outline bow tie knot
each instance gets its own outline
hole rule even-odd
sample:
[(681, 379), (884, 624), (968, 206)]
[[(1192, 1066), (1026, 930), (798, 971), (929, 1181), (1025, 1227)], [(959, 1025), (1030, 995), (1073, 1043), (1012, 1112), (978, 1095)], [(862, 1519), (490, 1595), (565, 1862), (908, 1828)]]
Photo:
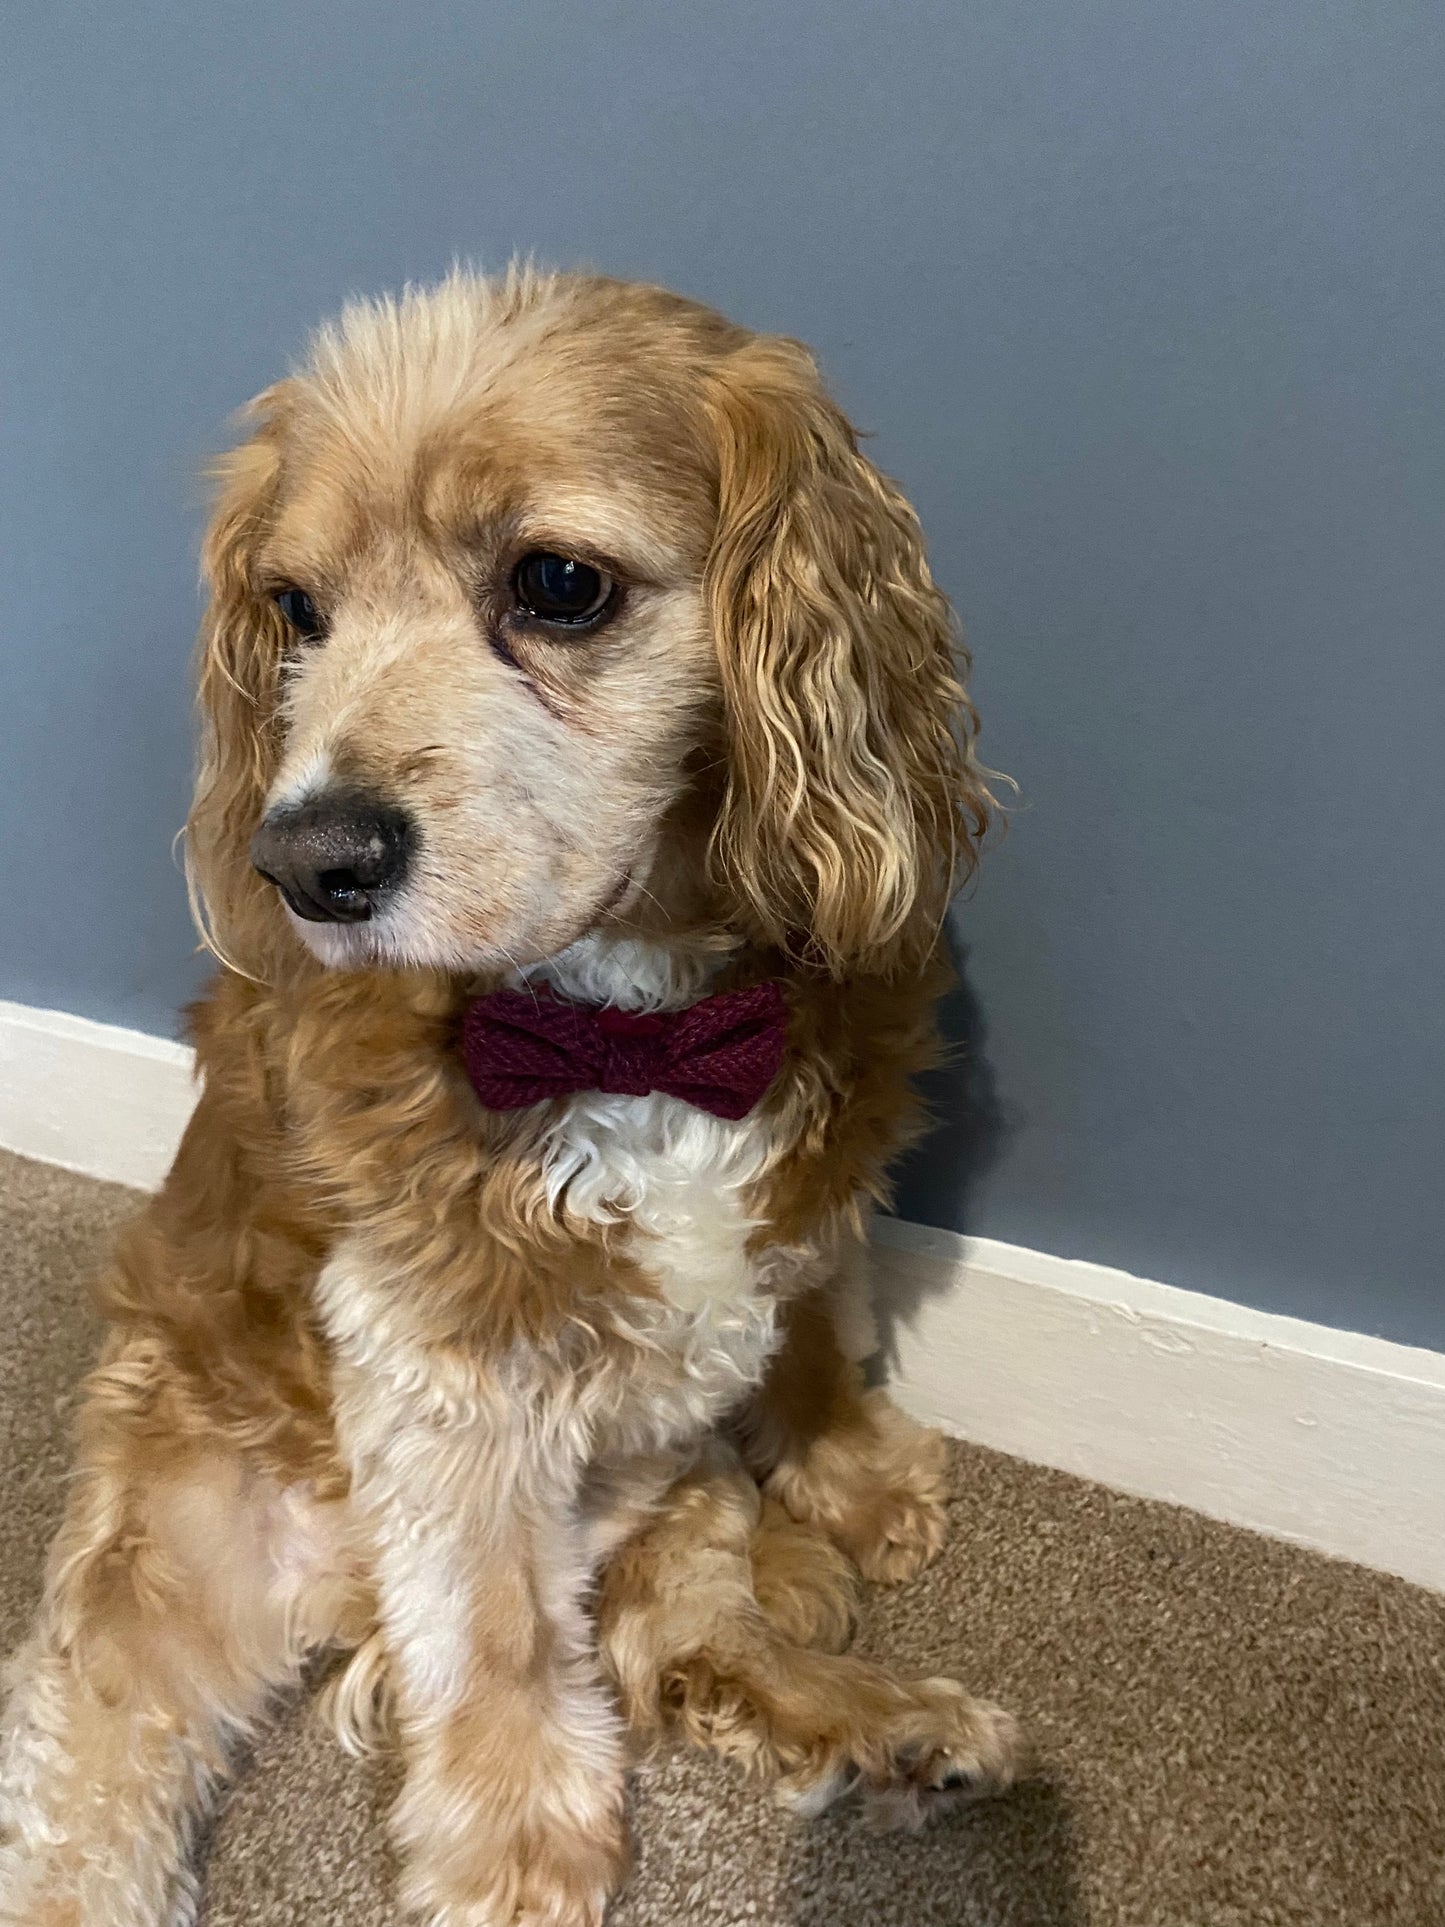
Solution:
[(629, 1012), (613, 1006), (597, 1007), (592, 1017), (602, 1045), (597, 1064), (598, 1090), (616, 1094), (647, 1095), (655, 1088), (657, 1077), (664, 1067), (664, 1054), (659, 1042), (667, 1034), (667, 1018), (660, 1012)]
[(779, 1071), (786, 1043), (787, 1011), (779, 985), (769, 982), (741, 990), (716, 994), (678, 1012), (636, 1012), (567, 1002), (547, 992), (500, 990), (473, 1001), (463, 1019), (462, 1056), (480, 1102), (494, 1110), (514, 1109), (587, 1090), (622, 1095), (667, 1094), (728, 1120), (744, 1117), (764, 1095)]

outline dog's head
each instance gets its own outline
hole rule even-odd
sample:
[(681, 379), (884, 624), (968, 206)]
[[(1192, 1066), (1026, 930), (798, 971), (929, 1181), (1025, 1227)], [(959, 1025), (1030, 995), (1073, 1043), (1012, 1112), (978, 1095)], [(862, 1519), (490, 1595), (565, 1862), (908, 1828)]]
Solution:
[(664, 291), (596, 279), (519, 274), (494, 283), (458, 274), (435, 290), (351, 309), (317, 338), (307, 367), (251, 404), (252, 436), (226, 459), (204, 559), (212, 596), (201, 639), (202, 764), (188, 843), (197, 890), (218, 952), (263, 975), (275, 966), (286, 923), (325, 963), (412, 964), (481, 973), (546, 957), (600, 924), (668, 916), (726, 927), (835, 973), (896, 968), (927, 952), (990, 801), (972, 757), (973, 715), (958, 681), (954, 623), (929, 575), (912, 509), (867, 460), (797, 343), (752, 335)]

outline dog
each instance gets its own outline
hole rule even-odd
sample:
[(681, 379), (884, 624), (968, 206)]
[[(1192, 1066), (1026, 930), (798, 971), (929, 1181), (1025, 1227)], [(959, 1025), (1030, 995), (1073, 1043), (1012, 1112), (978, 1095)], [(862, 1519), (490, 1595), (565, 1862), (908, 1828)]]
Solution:
[(936, 1554), (944, 1535), (945, 1449), (866, 1382), (866, 1218), (921, 1118), (909, 1079), (934, 1058), (943, 917), (992, 811), (954, 623), (905, 498), (863, 455), (807, 352), (655, 287), (518, 268), (350, 307), (314, 338), (306, 365), (250, 404), (247, 437), (219, 465), (197, 665), (203, 743), (186, 847), (196, 914), (223, 968), (188, 1017), (204, 1086), (165, 1186), (123, 1233), (100, 1295), (110, 1331), (77, 1420), (77, 1466), (34, 1633), (14, 1663), (4, 1746), (0, 1918), (9, 1927), (175, 1927), (199, 1904), (191, 1846), (239, 1744), (320, 1654), (336, 1655), (324, 1705), (349, 1746), (395, 1741), (406, 1769), (392, 1820), (405, 1908), (440, 1927), (593, 1927), (627, 1870), (623, 1775), (636, 1750), (677, 1734), (734, 1758), (809, 1814), (854, 1791), (899, 1822), (1011, 1784), (1024, 1756), (1014, 1720), (945, 1679), (906, 1681), (848, 1651), (854, 1577), (901, 1581)]

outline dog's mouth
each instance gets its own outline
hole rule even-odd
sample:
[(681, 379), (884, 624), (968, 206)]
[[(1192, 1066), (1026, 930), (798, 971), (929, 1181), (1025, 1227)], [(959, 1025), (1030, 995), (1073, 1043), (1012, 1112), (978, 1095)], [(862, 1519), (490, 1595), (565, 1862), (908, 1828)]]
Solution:
[(632, 887), (633, 879), (631, 867), (624, 869), (616, 884), (600, 903), (584, 927), (582, 934), (614, 912), (620, 907)]
[[(318, 879), (319, 894), (314, 897), (263, 870), (260, 874), (276, 888), (289, 910), (297, 917), (309, 923), (352, 924), (369, 921), (377, 908), (372, 894), (345, 880), (345, 872), (323, 873)], [(327, 880), (334, 875), (337, 879), (334, 883)]]
[(502, 964), (527, 968), (572, 947), (621, 908), (634, 888), (633, 867), (626, 866), (583, 916), (560, 937), (546, 937), (540, 946), (512, 940), (504, 945), (481, 936), (470, 956), (469, 946), (454, 939), (429, 939), (422, 906), (404, 901), (408, 893), (365, 892), (340, 879), (323, 902), (274, 877), (268, 877), (296, 924), (296, 933), (310, 951), (329, 968), (443, 967), (468, 971)]

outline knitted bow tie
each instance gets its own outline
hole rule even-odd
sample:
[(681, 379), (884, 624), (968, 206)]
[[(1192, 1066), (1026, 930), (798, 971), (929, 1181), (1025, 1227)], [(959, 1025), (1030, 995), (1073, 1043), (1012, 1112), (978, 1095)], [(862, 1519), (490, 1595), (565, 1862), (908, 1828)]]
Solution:
[(464, 1015), (461, 1048), (468, 1075), (481, 1102), (490, 1109), (508, 1110), (583, 1091), (638, 1095), (660, 1091), (725, 1119), (742, 1119), (760, 1100), (778, 1073), (786, 1044), (787, 1008), (779, 985), (769, 982), (746, 989), (714, 994), (681, 1011), (640, 1013), (563, 1001), (546, 991), (500, 990), (474, 1000)]

